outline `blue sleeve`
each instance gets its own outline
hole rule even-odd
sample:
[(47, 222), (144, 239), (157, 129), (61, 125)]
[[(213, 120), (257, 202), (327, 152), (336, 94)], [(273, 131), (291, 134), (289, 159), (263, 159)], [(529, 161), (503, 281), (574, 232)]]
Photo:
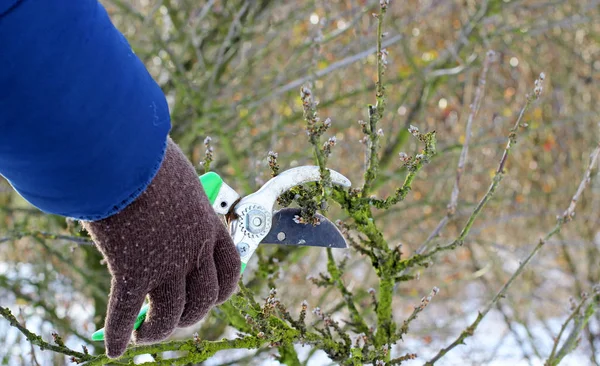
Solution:
[(114, 214), (132, 202), (150, 184), (162, 161), (170, 125), (169, 111), (164, 94), (135, 54), (124, 37), (112, 24), (105, 9), (95, 0), (5, 0), (0, 6), (0, 172), (23, 198), (43, 211), (84, 220), (98, 220)]

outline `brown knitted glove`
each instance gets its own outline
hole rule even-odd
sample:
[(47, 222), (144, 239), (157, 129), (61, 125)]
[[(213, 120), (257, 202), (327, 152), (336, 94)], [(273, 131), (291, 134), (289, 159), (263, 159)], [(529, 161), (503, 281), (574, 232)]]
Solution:
[(131, 337), (135, 320), (147, 294), (151, 305), (145, 321), (134, 335), (136, 343), (150, 343), (165, 339), (178, 327), (190, 326), (205, 316), (211, 307), (226, 300), (234, 290), (240, 275), (240, 258), (227, 230), (211, 206), (192, 165), (173, 141), (169, 138), (165, 158), (156, 176), (146, 190), (132, 203), (120, 212), (103, 220), (83, 224), (107, 260), (112, 277), (111, 290), (105, 327), (105, 343), (108, 357), (114, 358), (123, 354)]

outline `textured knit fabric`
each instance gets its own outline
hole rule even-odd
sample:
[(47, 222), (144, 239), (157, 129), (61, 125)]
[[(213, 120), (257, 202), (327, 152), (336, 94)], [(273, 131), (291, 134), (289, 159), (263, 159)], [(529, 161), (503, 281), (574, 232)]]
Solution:
[(105, 342), (108, 356), (115, 357), (123, 353), (131, 336), (134, 322), (147, 294), (150, 302), (150, 308), (146, 320), (134, 335), (137, 343), (148, 343), (166, 339), (176, 327), (185, 327), (193, 324), (205, 316), (211, 307), (226, 300), (234, 290), (240, 275), (240, 259), (230, 236), (211, 206), (193, 167), (178, 147), (169, 139), (165, 158), (158, 173), (148, 188), (131, 204), (117, 214), (103, 220), (83, 223), (106, 258), (112, 276), (111, 293), (105, 325)]
[(95, 0), (7, 0), (0, 2), (0, 172), (24, 198), (42, 211), (85, 220), (99, 220), (117, 212), (134, 200), (149, 184), (161, 163), (170, 126), (170, 118), (165, 96), (119, 31), (113, 26), (104, 8)]

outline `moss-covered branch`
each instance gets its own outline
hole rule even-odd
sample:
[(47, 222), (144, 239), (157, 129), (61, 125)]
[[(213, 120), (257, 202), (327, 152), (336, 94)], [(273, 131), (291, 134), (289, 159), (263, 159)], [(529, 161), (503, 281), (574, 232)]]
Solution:
[(93, 359), (94, 357), (88, 354), (84, 347), (84, 353), (75, 351), (65, 346), (57, 335), (55, 338), (55, 344), (51, 344), (43, 340), (43, 338), (29, 330), (19, 322), (8, 308), (0, 307), (0, 315), (7, 320), (10, 324), (21, 332), (31, 344), (38, 346), (42, 350), (47, 350), (72, 357), (72, 361), (77, 362), (81, 362)]
[(387, 51), (382, 48), (383, 38), (383, 25), (384, 17), (390, 1), (384, 0), (380, 2), (380, 12), (375, 15), (377, 19), (376, 61), (377, 65), (376, 96), (376, 104), (368, 106), (368, 123), (363, 123), (363, 130), (366, 134), (365, 142), (367, 146), (366, 161), (366, 165), (364, 177), (364, 183), (361, 191), (363, 197), (370, 195), (371, 187), (377, 176), (378, 165), (379, 161), (378, 151), (380, 138), (383, 134), (383, 130), (378, 128), (378, 123), (383, 117), (383, 113), (385, 109), (385, 104), (386, 98), (383, 77), (387, 62)]

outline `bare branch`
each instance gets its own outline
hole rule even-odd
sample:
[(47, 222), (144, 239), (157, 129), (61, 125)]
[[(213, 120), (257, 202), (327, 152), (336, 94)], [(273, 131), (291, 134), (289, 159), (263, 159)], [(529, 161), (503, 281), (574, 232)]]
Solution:
[(505, 284), (498, 292), (486, 308), (479, 312), (477, 317), (474, 322), (465, 329), (456, 340), (446, 347), (441, 350), (429, 361), (424, 365), (433, 365), (452, 349), (461, 344), (464, 344), (464, 340), (468, 337), (472, 336), (479, 324), (500, 299), (504, 297), (507, 291), (514, 281), (523, 271), (533, 258), (547, 242), (551, 238), (559, 232), (564, 224), (570, 221), (573, 215), (577, 199), (588, 184), (590, 180), (591, 171), (595, 165), (600, 153), (600, 145), (593, 152), (590, 157), (590, 163), (586, 171), (578, 189), (573, 198), (569, 207), (571, 211), (567, 210), (563, 216), (559, 217), (554, 228), (543, 237), (525, 259), (521, 263), (517, 269)]
[(460, 182), (468, 157), (469, 144), (471, 139), (471, 133), (473, 122), (478, 112), (482, 102), (485, 89), (487, 74), (491, 63), (493, 62), (495, 55), (494, 51), (490, 50), (486, 54), (473, 101), (470, 105), (470, 112), (468, 116), (465, 131), (465, 139), (459, 159), (454, 186), (452, 192), (450, 201), (447, 207), (447, 214), (438, 224), (426, 240), (424, 246), (439, 234), (454, 215), (456, 211), (460, 189)]

